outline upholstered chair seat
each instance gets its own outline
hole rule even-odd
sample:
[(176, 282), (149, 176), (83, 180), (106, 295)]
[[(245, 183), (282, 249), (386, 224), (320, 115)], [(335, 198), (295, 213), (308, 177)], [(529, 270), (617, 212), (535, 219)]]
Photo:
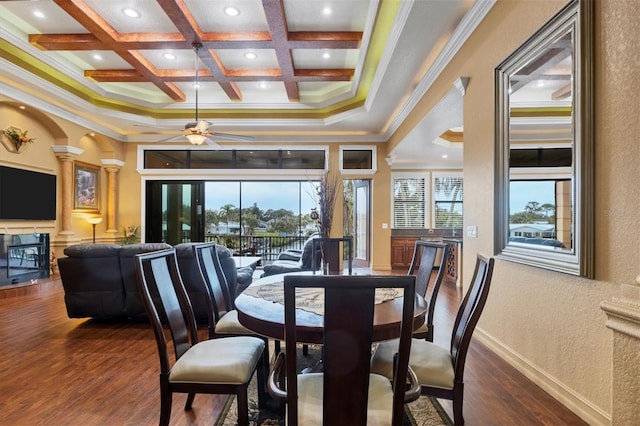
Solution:
[[(410, 354), (410, 366), (418, 378), (421, 385), (446, 389), (453, 389), (454, 385), (454, 366), (450, 351), (446, 348), (422, 339), (413, 339)], [(387, 377), (393, 377), (392, 367), (394, 354), (397, 353), (398, 341), (394, 340), (379, 344), (376, 349), (375, 354), (372, 360), (372, 371)]]
[[(298, 375), (298, 395), (299, 399), (298, 410), (298, 425), (323, 425), (323, 373), (310, 373)], [(379, 375), (371, 374), (369, 378), (368, 400), (367, 411), (367, 426), (372, 426), (376, 425), (387, 426), (392, 424), (393, 392), (393, 388), (391, 383), (386, 377)]]
[(169, 375), (169, 383), (195, 383), (193, 382), (240, 384), (249, 382), (261, 358), (264, 348), (264, 342), (259, 339), (248, 337), (230, 337), (223, 339), (212, 339), (199, 342), (191, 347), (175, 363)]

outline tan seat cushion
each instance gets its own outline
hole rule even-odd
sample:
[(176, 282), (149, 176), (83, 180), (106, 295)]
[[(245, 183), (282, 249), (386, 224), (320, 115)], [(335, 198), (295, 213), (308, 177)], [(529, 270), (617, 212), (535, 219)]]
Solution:
[[(441, 388), (446, 389), (453, 389), (454, 383), (454, 369), (450, 351), (446, 348), (440, 346), (431, 342), (418, 339), (413, 339), (411, 345), (410, 362), (410, 366), (416, 374), (421, 385)], [(389, 340), (391, 341), (382, 342), (377, 345), (371, 361), (371, 372), (383, 375), (389, 378), (393, 377), (393, 358), (398, 346), (398, 340)]]
[(428, 327), (425, 321), (419, 328), (414, 331), (414, 334), (418, 334), (427, 333), (428, 331)]
[[(323, 421), (323, 377), (322, 373), (298, 374), (298, 423), (301, 425), (322, 425)], [(371, 373), (368, 398), (367, 425), (390, 425), (392, 420), (392, 415), (393, 393), (390, 381), (386, 377)]]
[(236, 310), (231, 310), (224, 314), (219, 320), (216, 324), (215, 329), (215, 334), (231, 334), (236, 335), (240, 334), (247, 335), (254, 335), (255, 333), (245, 327), (239, 322), (238, 318), (238, 314)]
[(169, 379), (171, 383), (185, 382), (194, 383), (210, 383), (241, 384), (249, 381), (261, 357), (265, 344), (263, 340), (259, 338), (246, 336), (241, 336), (207, 340), (200, 342), (193, 346), (178, 359), (170, 372)]

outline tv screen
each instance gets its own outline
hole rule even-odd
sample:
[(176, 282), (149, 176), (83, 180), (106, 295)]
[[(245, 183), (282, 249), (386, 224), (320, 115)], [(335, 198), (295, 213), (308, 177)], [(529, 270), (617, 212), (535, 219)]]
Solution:
[(43, 220), (56, 220), (56, 176), (49, 174), (13, 168), (0, 165), (0, 219)]

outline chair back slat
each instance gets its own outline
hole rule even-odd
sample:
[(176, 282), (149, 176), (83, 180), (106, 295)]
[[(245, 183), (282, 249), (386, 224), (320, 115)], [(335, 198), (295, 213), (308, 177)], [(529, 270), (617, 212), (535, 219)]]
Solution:
[(353, 404), (352, 399), (353, 395), (367, 395), (369, 384), (370, 361), (372, 340), (372, 329), (374, 306), (375, 288), (367, 288), (349, 289), (325, 287), (325, 312), (330, 312), (325, 318), (325, 333), (323, 339), (323, 369), (325, 376), (323, 398), (325, 424), (332, 424), (332, 412), (342, 411), (348, 413), (348, 418), (342, 418), (350, 424), (366, 424), (367, 412), (367, 404)]
[(179, 272), (175, 250), (171, 249), (140, 254), (136, 255), (136, 267), (138, 278), (139, 289), (157, 340), (161, 361), (161, 371), (167, 373), (170, 369), (167, 348), (167, 342), (159, 312), (163, 313), (169, 327), (174, 347), (176, 360), (198, 340), (194, 314)]
[(323, 387), (323, 424), (367, 424), (367, 401), (373, 333), (376, 288), (399, 288), (403, 290), (403, 308), (400, 329), (399, 359), (397, 365), (397, 384), (393, 402), (394, 412), (394, 424), (402, 423), (405, 387), (413, 327), (413, 317), (415, 298), (415, 276), (368, 276), (326, 275), (304, 276), (289, 275), (284, 277), (285, 299), (285, 329), (288, 424), (296, 424), (298, 416), (297, 396), (296, 329), (296, 288), (324, 288)]
[[(433, 321), (438, 294), (446, 271), (446, 261), (450, 250), (449, 245), (442, 243), (418, 240), (415, 244), (414, 252), (408, 275), (416, 275), (416, 293), (422, 296), (429, 301), (426, 321), (427, 327), (426, 340), (433, 341), (434, 326)], [(438, 267), (435, 275), (435, 279), (432, 279), (434, 267)], [(439, 262), (437, 262), (439, 252)]]
[(203, 281), (212, 300), (215, 318), (216, 323), (226, 312), (231, 310), (229, 303), (230, 300), (228, 286), (220, 262), (215, 243), (202, 243), (194, 246), (195, 255), (203, 277)]

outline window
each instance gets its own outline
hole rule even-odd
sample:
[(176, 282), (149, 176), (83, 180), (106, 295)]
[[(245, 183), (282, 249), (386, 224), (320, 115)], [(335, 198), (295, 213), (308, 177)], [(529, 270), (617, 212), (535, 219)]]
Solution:
[(143, 169), (197, 169), (220, 170), (238, 169), (247, 170), (280, 170), (284, 169), (303, 170), (323, 170), (326, 166), (328, 150), (324, 149), (279, 149), (273, 150), (261, 149), (239, 150), (213, 150), (204, 148), (194, 149), (146, 149), (138, 147), (143, 151)]
[(447, 228), (462, 228), (463, 224), (463, 177), (458, 173), (454, 174), (441, 174), (433, 176), (433, 197), (434, 201), (433, 208), (433, 223), (432, 225), (434, 229)]
[[(393, 188), (392, 203), (393, 229), (426, 228), (438, 229), (447, 228), (463, 228), (463, 178), (460, 172), (450, 173), (426, 173), (396, 173), (392, 175), (392, 182)], [(430, 198), (434, 202), (430, 205)]]
[(393, 218), (393, 223), (392, 227), (396, 229), (411, 228), (425, 228), (427, 211), (427, 190), (428, 174), (420, 175), (411, 175), (395, 174), (392, 176), (393, 188), (392, 200)]
[(363, 145), (356, 145), (352, 146), (340, 146), (339, 157), (340, 170), (342, 174), (374, 174), (377, 170), (377, 152), (375, 146)]

